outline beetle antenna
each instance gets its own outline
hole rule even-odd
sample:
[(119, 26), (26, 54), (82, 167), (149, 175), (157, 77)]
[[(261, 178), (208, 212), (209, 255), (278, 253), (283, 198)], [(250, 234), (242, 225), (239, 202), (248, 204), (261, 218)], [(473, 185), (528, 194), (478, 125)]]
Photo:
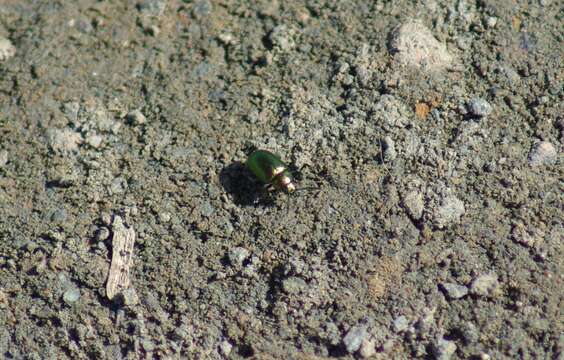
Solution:
[(320, 188), (319, 186), (315, 187), (311, 186), (313, 187), (309, 187), (299, 188), (293, 191), (295, 192), (306, 191), (315, 190), (319, 190)]

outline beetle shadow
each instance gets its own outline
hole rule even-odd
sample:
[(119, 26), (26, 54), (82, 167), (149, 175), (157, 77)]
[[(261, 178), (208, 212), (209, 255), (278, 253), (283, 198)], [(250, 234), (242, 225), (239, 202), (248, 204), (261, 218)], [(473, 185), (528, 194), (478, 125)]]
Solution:
[(227, 193), (230, 194), (235, 204), (241, 206), (250, 206), (260, 204), (269, 206), (273, 204), (272, 198), (266, 196), (265, 185), (254, 179), (252, 175), (243, 162), (236, 161), (226, 167), (220, 171), (219, 178), (221, 184)]

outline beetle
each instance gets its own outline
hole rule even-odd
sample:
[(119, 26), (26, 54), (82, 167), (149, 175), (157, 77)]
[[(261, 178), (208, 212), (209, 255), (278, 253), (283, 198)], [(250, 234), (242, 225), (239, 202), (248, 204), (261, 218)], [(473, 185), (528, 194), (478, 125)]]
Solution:
[(256, 178), (267, 185), (272, 190), (279, 190), (289, 194), (293, 193), (296, 189), (295, 183), (292, 175), (283, 161), (276, 155), (266, 150), (255, 150), (248, 158), (246, 164), (247, 168), (251, 171)]

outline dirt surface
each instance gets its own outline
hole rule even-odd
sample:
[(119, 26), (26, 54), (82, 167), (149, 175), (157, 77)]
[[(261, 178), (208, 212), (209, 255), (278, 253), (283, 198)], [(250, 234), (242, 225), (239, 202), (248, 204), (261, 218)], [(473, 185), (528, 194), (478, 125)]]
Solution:
[[(563, 169), (562, 4), (557, 1), (309, 1), (305, 2), (177, 0), (107, 1), (38, 1), (4, 0), (0, 2), (0, 340), (0, 357), (11, 359), (135, 359), (139, 358), (252, 359), (429, 359), (563, 359)], [(255, 147), (278, 153), (294, 171), (300, 191), (290, 196), (267, 193), (242, 164)], [(106, 290), (117, 216), (135, 236), (129, 287), (109, 301)]]

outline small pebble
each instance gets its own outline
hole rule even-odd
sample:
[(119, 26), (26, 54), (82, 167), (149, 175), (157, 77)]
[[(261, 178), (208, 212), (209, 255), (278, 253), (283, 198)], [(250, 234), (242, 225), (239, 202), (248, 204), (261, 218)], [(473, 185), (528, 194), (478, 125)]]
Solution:
[(194, 2), (193, 11), (194, 16), (198, 19), (201, 19), (206, 17), (210, 15), (213, 9), (212, 3), (210, 1), (206, 0), (200, 0)]
[(171, 219), (171, 214), (167, 212), (163, 211), (161, 212), (159, 212), (157, 216), (158, 216), (158, 218), (161, 223), (168, 223)]
[(524, 223), (519, 222), (513, 227), (512, 234), (512, 238), (517, 242), (526, 247), (533, 247), (542, 243), (545, 235), (543, 231), (532, 226), (527, 227)]
[(494, 293), (494, 291), (498, 289), (499, 284), (497, 275), (493, 273), (489, 273), (487, 274), (481, 275), (475, 278), (472, 282), (470, 288), (470, 292), (475, 295), (484, 296), (488, 296)]
[(46, 132), (47, 141), (50, 147), (53, 151), (63, 153), (67, 153), (74, 152), (78, 150), (78, 145), (82, 142), (82, 138), (81, 134), (72, 130), (67, 128), (63, 129), (49, 128)]
[(92, 25), (91, 21), (90, 21), (86, 19), (79, 19), (79, 20), (75, 22), (75, 26), (78, 31), (85, 34), (91, 33), (94, 29), (93, 25)]
[(146, 118), (143, 113), (139, 110), (134, 110), (130, 112), (129, 112), (126, 117), (127, 119), (131, 124), (138, 125), (144, 124), (146, 122)]
[(486, 20), (486, 26), (489, 28), (494, 28), (496, 26), (498, 19), (495, 17), (488, 17)]
[(67, 218), (67, 211), (63, 208), (55, 210), (51, 216), (51, 221), (56, 222), (64, 222)]
[(279, 50), (287, 51), (292, 49), (296, 46), (295, 42), (293, 38), (295, 33), (285, 25), (280, 25), (275, 27), (272, 31), (269, 36), (270, 41), (274, 47), (281, 49)]
[(466, 322), (459, 326), (458, 328), (466, 344), (471, 344), (476, 343), (479, 341), (480, 335), (479, 329), (471, 322)]
[(80, 109), (80, 104), (77, 102), (68, 102), (63, 104), (63, 111), (65, 115), (70, 121), (74, 123), (78, 120), (78, 113)]
[(490, 104), (485, 100), (481, 98), (475, 98), (470, 101), (468, 105), (468, 110), (473, 116), (478, 117), (484, 117), (488, 115), (492, 112), (492, 108)]
[(395, 148), (395, 144), (393, 140), (388, 136), (386, 136), (383, 140), (383, 156), (385, 161), (392, 161), (397, 158), (397, 153)]
[(379, 124), (383, 123), (385, 126), (402, 128), (405, 127), (409, 122), (408, 114), (409, 112), (404, 103), (393, 96), (394, 95), (386, 94), (380, 97), (379, 101), (375, 104), (374, 109), (373, 121)]
[(465, 286), (453, 283), (442, 283), (440, 286), (445, 293), (449, 299), (459, 299), (467, 295), (468, 293), (468, 288)]
[(363, 358), (370, 358), (376, 354), (376, 340), (373, 338), (367, 339), (369, 338), (364, 338), (362, 342), (361, 346), (359, 350), (359, 355)]
[(453, 57), (448, 52), (446, 46), (436, 39), (428, 28), (418, 21), (410, 20), (393, 30), (390, 47), (395, 54), (395, 59), (402, 65), (406, 65), (429, 70), (438, 70), (446, 67), (453, 61)]
[(308, 287), (307, 283), (302, 278), (296, 277), (290, 277), (282, 281), (282, 288), (284, 292), (291, 295), (294, 294), (298, 294), (306, 291)]
[(557, 151), (553, 144), (547, 141), (542, 141), (535, 144), (532, 148), (529, 154), (528, 159), (529, 165), (533, 167), (550, 164), (555, 162), (557, 158)]
[(104, 138), (100, 135), (95, 134), (88, 136), (85, 140), (86, 144), (87, 144), (93, 148), (98, 149), (102, 143), (103, 139)]
[(79, 289), (75, 287), (71, 287), (64, 292), (63, 297), (63, 301), (68, 304), (74, 303), (74, 302), (78, 301), (80, 297), (80, 293)]
[(145, 352), (152, 352), (155, 348), (155, 344), (149, 339), (143, 339), (138, 343), (140, 343)]
[(447, 340), (440, 336), (433, 344), (432, 348), (433, 354), (437, 360), (446, 360), (450, 359), (455, 352), (457, 348), (456, 344), (452, 341)]
[(138, 304), (139, 302), (139, 298), (137, 294), (135, 289), (131, 287), (125, 289), (121, 292), (121, 296), (123, 301), (124, 306), (133, 306)]
[(8, 152), (5, 150), (0, 150), (0, 168), (2, 168), (7, 164), (8, 160)]
[(406, 194), (403, 198), (403, 204), (407, 211), (409, 215), (413, 218), (417, 220), (421, 219), (423, 214), (424, 206), (423, 194), (420, 191), (412, 190)]
[(157, 17), (163, 15), (166, 8), (167, 0), (144, 0), (137, 4), (138, 9), (143, 15), (150, 16), (155, 16)]
[(343, 339), (343, 343), (345, 344), (347, 351), (351, 354), (359, 350), (361, 346), (363, 341), (367, 335), (367, 330), (366, 326), (354, 326), (346, 334)]
[(215, 208), (208, 202), (207, 201), (203, 203), (200, 209), (201, 215), (204, 217), (209, 217), (215, 212)]
[(229, 250), (228, 257), (229, 261), (232, 266), (242, 266), (243, 263), (245, 259), (247, 259), (250, 254), (248, 250), (242, 247), (236, 247)]
[(405, 330), (409, 327), (409, 323), (408, 319), (404, 316), (402, 315), (393, 320), (392, 326), (393, 330), (395, 333), (399, 333)]
[(449, 195), (442, 199), (441, 204), (436, 210), (434, 215), (434, 224), (439, 228), (443, 228), (449, 225), (454, 223), (458, 223), (460, 219), (465, 212), (465, 208), (464, 203), (453, 195)]
[(219, 344), (219, 347), (220, 353), (226, 357), (229, 357), (230, 352), (231, 353), (233, 346), (229, 341), (225, 340)]
[(8, 59), (14, 56), (16, 52), (16, 48), (12, 45), (11, 41), (5, 38), (1, 37), (0, 38), (0, 61), (3, 61)]

